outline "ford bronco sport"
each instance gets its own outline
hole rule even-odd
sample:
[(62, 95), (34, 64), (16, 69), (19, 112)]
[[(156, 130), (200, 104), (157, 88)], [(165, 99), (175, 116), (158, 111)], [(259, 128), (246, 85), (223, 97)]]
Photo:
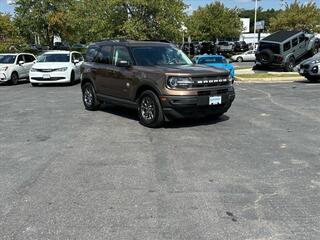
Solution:
[(85, 62), (81, 67), (81, 85), (84, 105), (87, 110), (96, 110), (103, 101), (137, 109), (141, 124), (148, 127), (160, 127), (164, 121), (177, 118), (211, 115), (217, 117), (228, 111), (235, 97), (234, 87), (229, 72), (223, 69), (197, 65), (193, 65), (190, 59), (180, 50), (168, 43), (158, 42), (132, 41), (114, 41), (109, 40), (93, 43), (88, 48)]
[(308, 54), (313, 56), (314, 54), (318, 52), (318, 45), (316, 42), (316, 38), (313, 34), (309, 34), (299, 31), (279, 31), (275, 33), (270, 35), (259, 42), (259, 46), (256, 53), (256, 69), (262, 66), (272, 66), (281, 67), (288, 71), (293, 71), (297, 61), (303, 57)]

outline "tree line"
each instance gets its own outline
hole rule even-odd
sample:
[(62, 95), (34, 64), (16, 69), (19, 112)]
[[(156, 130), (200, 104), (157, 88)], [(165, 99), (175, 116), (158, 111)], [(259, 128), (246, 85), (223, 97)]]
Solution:
[[(155, 1), (143, 0), (63, 0), (43, 0), (39, 1), (21, 0), (16, 0), (15, 7), (15, 14), (11, 16), (0, 12), (0, 51), (4, 51), (11, 45), (20, 45), (24, 43), (33, 43), (35, 34), (40, 38), (42, 44), (52, 46), (54, 36), (60, 36), (62, 40), (71, 43), (81, 43), (86, 44), (96, 40), (120, 38), (142, 40), (149, 40), (164, 39), (175, 42), (182, 42), (182, 26), (186, 26), (185, 36), (190, 36), (195, 40), (213, 40), (217, 39), (238, 38), (243, 28), (240, 17), (251, 17), (251, 31), (253, 31), (254, 10), (247, 10), (236, 8), (227, 8), (222, 1), (217, 1), (198, 8), (190, 14), (187, 14), (188, 6), (183, 0), (159, 0)], [(320, 10), (314, 1), (304, 4), (296, 0), (290, 4), (285, 4), (284, 9), (280, 10), (268, 9), (269, 10), (258, 9), (258, 20), (266, 20), (266, 31), (271, 32), (283, 29), (289, 30), (294, 29), (320, 32), (319, 18), (320, 20)]]

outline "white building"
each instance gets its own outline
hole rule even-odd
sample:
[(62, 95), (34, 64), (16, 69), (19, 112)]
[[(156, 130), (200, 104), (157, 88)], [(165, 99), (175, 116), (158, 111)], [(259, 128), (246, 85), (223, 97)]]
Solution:
[[(256, 33), (256, 37), (255, 39), (254, 33), (242, 33), (240, 36), (239, 41), (244, 41), (248, 44), (250, 43), (254, 43), (255, 41), (258, 42), (258, 33)], [(270, 35), (270, 33), (261, 33), (260, 36), (260, 40)]]

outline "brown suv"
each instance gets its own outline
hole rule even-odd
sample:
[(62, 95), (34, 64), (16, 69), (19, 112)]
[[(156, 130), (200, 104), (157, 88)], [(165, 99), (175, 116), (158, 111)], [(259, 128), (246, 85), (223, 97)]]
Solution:
[(194, 65), (188, 57), (180, 50), (176, 48), (171, 44), (162, 42), (128, 41), (113, 41), (109, 40), (92, 43), (88, 49), (85, 62), (81, 67), (81, 84), (83, 96), (83, 102), (86, 109), (91, 110), (97, 110), (101, 102), (108, 102), (137, 109), (141, 124), (150, 127), (159, 127), (165, 121), (175, 118), (190, 117), (210, 115), (217, 117), (228, 111), (235, 97), (232, 81), (228, 71), (223, 69), (204, 66)]

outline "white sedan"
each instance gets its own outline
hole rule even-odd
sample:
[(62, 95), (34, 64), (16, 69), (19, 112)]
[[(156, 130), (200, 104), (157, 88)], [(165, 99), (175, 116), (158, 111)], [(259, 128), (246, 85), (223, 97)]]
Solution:
[(79, 52), (69, 51), (50, 51), (52, 52), (47, 52), (40, 56), (39, 56), (37, 61), (30, 71), (30, 82), (32, 86), (36, 86), (41, 83), (46, 83), (44, 84), (53, 83), (71, 83), (75, 81), (80, 79), (80, 67), (83, 62), (83, 56)]
[(246, 61), (254, 61), (256, 60), (255, 51), (251, 50), (246, 52), (245, 52), (242, 54), (232, 56), (231, 59), (233, 61), (241, 62)]
[(29, 72), (32, 67), (33, 66), (36, 59), (34, 55), (26, 53), (21, 53), (17, 54), (0, 54), (0, 82), (10, 82), (15, 85), (16, 84), (17, 84), (20, 79), (28, 79), (29, 75)]

